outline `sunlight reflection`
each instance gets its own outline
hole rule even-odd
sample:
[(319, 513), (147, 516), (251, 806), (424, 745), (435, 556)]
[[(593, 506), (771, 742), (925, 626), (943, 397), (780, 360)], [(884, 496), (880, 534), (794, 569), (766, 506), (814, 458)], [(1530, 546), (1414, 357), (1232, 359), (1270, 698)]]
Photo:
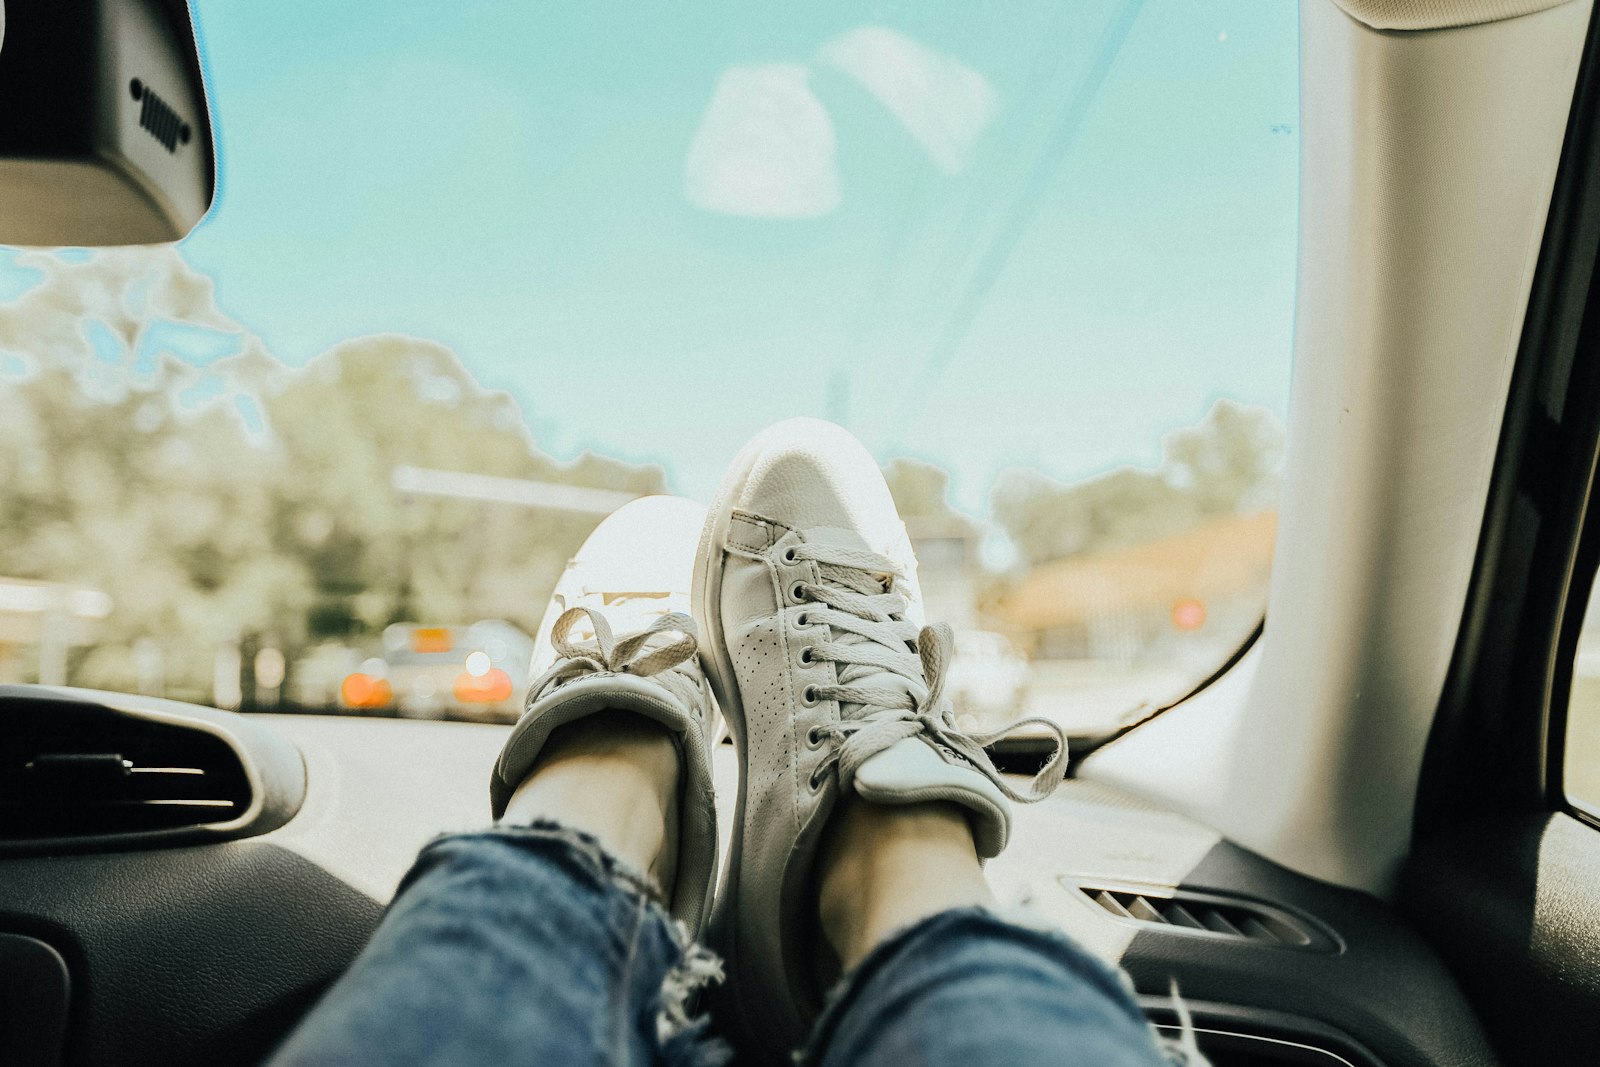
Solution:
[(803, 218), (827, 215), (839, 205), (840, 195), (832, 120), (810, 89), (808, 68), (798, 64), (735, 66), (724, 72), (690, 146), (685, 165), (685, 194), (692, 203), (709, 211), (758, 218)]
[(856, 80), (902, 123), (941, 171), (951, 175), (964, 168), (973, 146), (998, 109), (998, 93), (980, 72), (886, 27), (864, 25), (824, 44), (817, 57)]

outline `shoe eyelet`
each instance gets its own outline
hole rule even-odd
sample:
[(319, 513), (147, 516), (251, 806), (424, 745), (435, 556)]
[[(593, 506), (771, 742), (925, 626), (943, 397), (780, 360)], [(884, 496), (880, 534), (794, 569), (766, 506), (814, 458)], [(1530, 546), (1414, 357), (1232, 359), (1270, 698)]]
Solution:
[(785, 563), (793, 565), (799, 561), (794, 547), (790, 546), (784, 552), (782, 557)]
[(823, 736), (819, 727), (813, 727), (807, 731), (806, 740), (808, 747), (815, 748), (820, 746), (823, 741)]
[(817, 686), (813, 685), (806, 685), (801, 692), (801, 702), (804, 707), (815, 707), (820, 701), (820, 697), (817, 690)]
[(808, 783), (811, 790), (816, 791), (820, 789), (826, 772), (826, 765), (821, 765), (809, 776)]
[(800, 663), (804, 665), (810, 665), (815, 662), (815, 658), (813, 654), (813, 646), (806, 645), (800, 651), (798, 657)]
[(809, 614), (805, 612), (800, 612), (795, 618), (795, 626), (798, 628), (804, 628), (810, 626), (810, 621)]
[(805, 599), (803, 583), (797, 581), (791, 585), (789, 592), (790, 598), (794, 603), (801, 603)]

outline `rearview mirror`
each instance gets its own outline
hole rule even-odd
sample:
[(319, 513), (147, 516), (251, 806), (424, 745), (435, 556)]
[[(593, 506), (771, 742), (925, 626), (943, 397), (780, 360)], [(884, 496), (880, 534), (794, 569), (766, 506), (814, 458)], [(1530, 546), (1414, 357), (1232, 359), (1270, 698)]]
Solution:
[(186, 0), (0, 0), (0, 244), (35, 246), (96, 246), (173, 242), (185, 236), (210, 209), (215, 181), (212, 133), (194, 33)]

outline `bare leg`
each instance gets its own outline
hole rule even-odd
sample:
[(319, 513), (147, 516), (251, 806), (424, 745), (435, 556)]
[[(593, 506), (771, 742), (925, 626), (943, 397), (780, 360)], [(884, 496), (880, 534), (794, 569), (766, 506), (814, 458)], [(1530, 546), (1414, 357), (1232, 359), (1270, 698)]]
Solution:
[[(1111, 969), (1060, 935), (965, 909), (993, 905), (994, 898), (979, 865), (965, 809), (949, 803), (878, 806), (850, 796), (833, 814), (820, 849), (818, 912), (823, 938), (837, 952), (837, 959), (820, 958), (817, 977), (826, 984), (830, 965), (855, 971), (815, 1030), (804, 1063), (861, 1067), (910, 1063), (964, 1067), (974, 1064), (1094, 1065), (1098, 1067), (1157, 1067), (1165, 1063), (1136, 1004)], [(865, 968), (856, 969), (871, 952), (922, 921), (931, 923)]]
[(851, 968), (887, 937), (921, 920), (953, 908), (994, 904), (994, 897), (982, 873), (964, 808), (949, 803), (928, 803), (899, 806), (879, 806), (850, 795), (832, 817), (822, 848), (818, 905), (822, 930), (844, 970)]
[(531, 772), (512, 796), (502, 821), (513, 824), (549, 819), (593, 836), (612, 854), (638, 870), (650, 873), (660, 886), (673, 886), (678, 822), (679, 755), (667, 730), (636, 714), (606, 710), (556, 729), (547, 741)]
[[(428, 845), (355, 965), (273, 1058), (274, 1067), (311, 1067), (363, 1063), (433, 1067), (439, 1064), (713, 1062), (698, 1032), (689, 1033), (688, 997), (697, 983), (682, 936), (659, 908), (643, 908), (634, 879), (615, 879), (613, 866), (558, 834), (469, 834), (441, 838)], [(633, 713), (603, 712), (555, 730), (508, 803), (502, 826), (551, 819), (595, 837), (614, 858), (660, 877), (675, 855), (679, 754), (668, 731)]]

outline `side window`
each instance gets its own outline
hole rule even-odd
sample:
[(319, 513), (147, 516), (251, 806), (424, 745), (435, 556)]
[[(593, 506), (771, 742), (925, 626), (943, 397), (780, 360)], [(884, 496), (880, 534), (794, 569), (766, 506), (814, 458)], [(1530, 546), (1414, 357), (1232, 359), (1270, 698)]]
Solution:
[(1570, 801), (1600, 816), (1600, 588), (1591, 593), (1577, 646), (1568, 712), (1564, 772), (1565, 791)]

